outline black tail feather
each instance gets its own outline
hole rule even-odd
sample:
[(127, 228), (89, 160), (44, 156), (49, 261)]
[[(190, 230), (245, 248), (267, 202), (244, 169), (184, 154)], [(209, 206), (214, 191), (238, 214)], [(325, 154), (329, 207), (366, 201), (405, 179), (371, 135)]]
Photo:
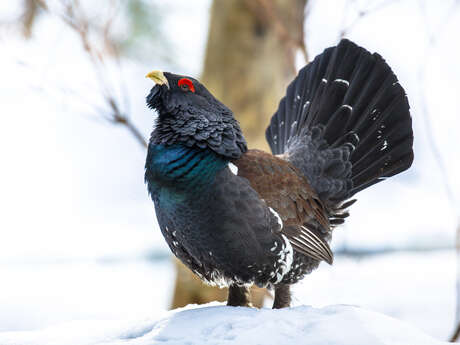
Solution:
[(412, 146), (413, 142), (412, 124), (406, 95), (393, 72), (380, 55), (372, 54), (348, 40), (342, 40), (337, 47), (328, 48), (311, 63), (302, 69), (297, 77), (289, 86), (285, 97), (281, 100), (278, 110), (274, 115), (266, 132), (266, 138), (274, 154), (287, 153), (288, 159), (303, 172), (324, 202), (339, 211), (339, 205), (359, 191), (409, 168), (413, 160)]

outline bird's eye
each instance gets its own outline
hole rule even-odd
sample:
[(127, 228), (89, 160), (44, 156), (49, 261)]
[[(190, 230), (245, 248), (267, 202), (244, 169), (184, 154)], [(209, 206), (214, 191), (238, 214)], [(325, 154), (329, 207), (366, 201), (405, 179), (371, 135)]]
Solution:
[(195, 88), (192, 81), (189, 79), (187, 78), (183, 78), (178, 81), (178, 86), (185, 91), (188, 91), (195, 92)]

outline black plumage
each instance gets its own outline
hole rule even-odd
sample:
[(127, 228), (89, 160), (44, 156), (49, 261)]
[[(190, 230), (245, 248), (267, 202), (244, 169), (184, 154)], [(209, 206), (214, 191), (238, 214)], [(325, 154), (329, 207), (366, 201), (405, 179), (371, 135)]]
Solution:
[(281, 100), (278, 111), (272, 117), (270, 126), (266, 129), (266, 138), (274, 154), (289, 153), (289, 160), (296, 166), (300, 168), (323, 201), (336, 203), (350, 198), (359, 191), (407, 169), (411, 165), (413, 158), (412, 144), (413, 136), (408, 102), (404, 91), (391, 69), (379, 54), (372, 54), (348, 40), (342, 40), (337, 47), (328, 48), (300, 71), (298, 76), (288, 87), (286, 96)]
[[(155, 129), (151, 137), (151, 142), (155, 144), (170, 145), (180, 143), (188, 147), (209, 148), (218, 154), (230, 158), (239, 158), (247, 149), (246, 143), (238, 123), (229, 109), (211, 95), (206, 88), (193, 78), (187, 77), (195, 86), (194, 97), (190, 97), (191, 92), (186, 92), (182, 89), (165, 91), (164, 87), (155, 86), (147, 97), (147, 103), (149, 107), (157, 110), (161, 121), (157, 121)], [(176, 85), (182, 77), (168, 72), (164, 73), (170, 85)]]
[(343, 223), (348, 214), (347, 208), (356, 200), (349, 200), (359, 191), (409, 168), (413, 160), (411, 120), (406, 96), (391, 69), (378, 54), (373, 54), (347, 40), (342, 40), (338, 46), (327, 49), (304, 68), (289, 86), (265, 134), (274, 155), (256, 150), (248, 150), (238, 123), (229, 109), (215, 98), (196, 79), (155, 71), (147, 75), (157, 83), (147, 98), (147, 105), (159, 112), (149, 144), (146, 166), (145, 179), (154, 202), (160, 228), (173, 253), (206, 282), (230, 287), (228, 305), (248, 305), (247, 288), (252, 284), (275, 288), (275, 308), (289, 306), (289, 286), (317, 267), (322, 260), (332, 264), (333, 256), (328, 244), (334, 226)]

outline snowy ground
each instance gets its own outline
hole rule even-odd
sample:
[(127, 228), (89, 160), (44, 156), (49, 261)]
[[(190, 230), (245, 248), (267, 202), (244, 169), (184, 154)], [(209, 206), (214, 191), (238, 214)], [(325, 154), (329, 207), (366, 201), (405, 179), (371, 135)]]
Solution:
[[(166, 311), (171, 297), (173, 277), (173, 268), (169, 258), (155, 261), (62, 263), (58, 264), (23, 265), (0, 265), (2, 280), (0, 287), (0, 331), (17, 331), (42, 329), (59, 323), (77, 320), (119, 320), (149, 318), (157, 318)], [(405, 321), (437, 339), (445, 340), (450, 334), (454, 325), (455, 291), (455, 253), (446, 251), (424, 253), (401, 253), (364, 257), (360, 259), (337, 256), (333, 266), (322, 264), (319, 269), (295, 286), (293, 305), (309, 305), (321, 307), (333, 304), (353, 304)], [(273, 302), (268, 300), (267, 307)]]
[(174, 276), (173, 262), (167, 259), (155, 264), (146, 261), (120, 262), (66, 262), (58, 264), (16, 265), (0, 265), (0, 271), (2, 282), (0, 286), (0, 331), (38, 329), (58, 323), (76, 320), (91, 320), (137, 318), (151, 316), (166, 310), (173, 290)]
[(0, 344), (5, 345), (26, 345), (30, 344), (65, 345), (91, 345), (95, 344), (114, 345), (151, 345), (156, 344), (173, 345), (242, 344), (265, 345), (290, 343), (294, 344), (329, 345), (406, 345), (410, 344), (425, 345), (434, 345), (447, 344), (430, 337), (413, 327), (400, 321), (356, 307), (342, 305), (330, 306), (319, 309), (306, 306), (302, 306), (280, 310), (225, 307), (215, 303), (200, 307), (192, 306), (167, 313), (162, 318), (120, 322), (115, 321), (77, 322), (63, 324), (40, 331), (0, 333)]
[(440, 251), (439, 252), (401, 253), (364, 257), (359, 260), (340, 256), (336, 258), (333, 266), (322, 264), (319, 269), (294, 287), (294, 304), (306, 304), (319, 307), (334, 304), (351, 304), (361, 306), (409, 322), (425, 332), (439, 339), (445, 339), (451, 334), (454, 323), (456, 298), (455, 291), (455, 281), (456, 265), (454, 252)]

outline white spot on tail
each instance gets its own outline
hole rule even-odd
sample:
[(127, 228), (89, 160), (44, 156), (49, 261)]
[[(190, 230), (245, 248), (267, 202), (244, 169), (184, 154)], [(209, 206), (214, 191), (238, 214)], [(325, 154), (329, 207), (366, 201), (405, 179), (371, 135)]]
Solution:
[(324, 78), (323, 77), (322, 82), (327, 83), (328, 81), (328, 80)]
[(232, 162), (228, 163), (228, 166), (230, 170), (234, 175), (238, 175), (238, 167), (232, 163), (230, 163)]
[(334, 82), (336, 82), (344, 84), (348, 87), (349, 85), (349, 81), (342, 79), (335, 79)]
[(350, 105), (344, 104), (346, 105), (342, 105), (342, 107), (348, 108), (351, 112), (352, 111), (352, 107)]
[(383, 144), (380, 150), (381, 151), (383, 151), (387, 149), (388, 145), (388, 143), (386, 139), (385, 139)]

